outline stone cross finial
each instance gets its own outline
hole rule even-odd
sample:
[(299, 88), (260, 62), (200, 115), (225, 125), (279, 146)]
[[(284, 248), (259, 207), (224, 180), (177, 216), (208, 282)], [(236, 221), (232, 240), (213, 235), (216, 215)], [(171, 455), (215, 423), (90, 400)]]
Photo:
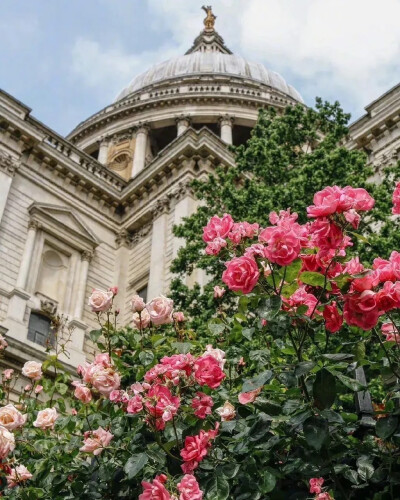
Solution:
[(212, 6), (204, 6), (203, 4), (202, 8), (206, 13), (207, 15), (203, 22), (204, 22), (206, 32), (207, 31), (214, 31), (214, 27), (216, 18), (212, 11)]

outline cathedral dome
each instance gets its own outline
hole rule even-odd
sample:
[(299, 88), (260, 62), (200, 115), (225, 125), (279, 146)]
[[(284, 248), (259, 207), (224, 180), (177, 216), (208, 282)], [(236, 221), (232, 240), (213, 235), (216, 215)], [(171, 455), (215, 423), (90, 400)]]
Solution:
[(215, 76), (221, 75), (229, 77), (234, 77), (246, 80), (251, 80), (266, 85), (282, 92), (300, 102), (304, 102), (295, 88), (290, 85), (277, 73), (269, 70), (261, 64), (247, 61), (242, 57), (233, 54), (221, 52), (217, 50), (204, 51), (196, 50), (180, 57), (176, 57), (161, 63), (155, 65), (140, 75), (135, 77), (127, 87), (120, 92), (116, 99), (117, 102), (134, 93), (156, 83), (165, 82), (179, 77), (202, 76), (210, 75)]

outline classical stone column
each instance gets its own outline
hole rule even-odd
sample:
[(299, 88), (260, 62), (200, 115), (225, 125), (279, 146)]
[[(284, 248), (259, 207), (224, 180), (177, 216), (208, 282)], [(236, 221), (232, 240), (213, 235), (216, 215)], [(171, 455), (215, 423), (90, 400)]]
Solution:
[(89, 265), (91, 259), (93, 255), (90, 251), (84, 251), (81, 255), (81, 260), (79, 272), (78, 277), (78, 282), (76, 288), (76, 296), (74, 316), (78, 320), (82, 319), (83, 312), (85, 300), (87, 279), (88, 275)]
[(220, 136), (222, 140), (228, 144), (232, 145), (233, 143), (232, 131), (233, 129), (233, 118), (227, 115), (226, 115), (220, 118)]
[(132, 173), (132, 177), (136, 176), (143, 169), (145, 165), (145, 161), (147, 148), (147, 144), (149, 129), (148, 125), (142, 125), (137, 129), (136, 134), (135, 147), (133, 160)]
[[(129, 269), (129, 259), (131, 236), (129, 232), (125, 229), (122, 229), (117, 235), (115, 240), (116, 244), (115, 261), (113, 284), (117, 285), (119, 289), (118, 293), (114, 300), (115, 307), (125, 312), (126, 307), (125, 307), (127, 296)], [(124, 321), (124, 317), (122, 317), (122, 321)]]
[(148, 288), (148, 300), (150, 300), (164, 292), (165, 278), (165, 259), (168, 229), (168, 212), (169, 204), (168, 199), (162, 199), (157, 201), (156, 205), (153, 211), (153, 220), (150, 265), (150, 272)]
[(180, 117), (176, 119), (177, 127), (177, 136), (179, 136), (182, 134), (189, 128), (190, 124), (190, 120), (189, 118), (184, 116), (180, 116)]
[(108, 154), (109, 142), (109, 138), (105, 137), (100, 141), (99, 142), (99, 148), (98, 161), (101, 163), (105, 165), (107, 162)]
[(13, 177), (14, 177), (16, 171), (19, 166), (19, 162), (4, 152), (0, 150), (0, 224), (2, 219), (11, 186)]
[(40, 226), (38, 222), (34, 220), (30, 220), (28, 227), (28, 232), (20, 267), (19, 272), (17, 279), (16, 286), (18, 288), (25, 289), (27, 282), (28, 275), (31, 264), (33, 254), (33, 250), (37, 232)]

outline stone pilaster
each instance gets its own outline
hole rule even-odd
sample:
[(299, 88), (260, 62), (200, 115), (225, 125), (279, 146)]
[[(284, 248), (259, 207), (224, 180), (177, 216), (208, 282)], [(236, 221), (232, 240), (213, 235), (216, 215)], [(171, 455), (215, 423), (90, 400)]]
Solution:
[(28, 231), (23, 254), (16, 284), (16, 288), (25, 289), (30, 268), (33, 254), (33, 250), (37, 232), (40, 227), (39, 222), (31, 218), (28, 225)]
[(9, 155), (4, 151), (0, 150), (0, 224), (2, 219), (11, 186), (13, 177), (14, 177), (16, 170), (20, 167), (20, 162), (16, 159)]
[(83, 313), (85, 301), (87, 279), (88, 275), (89, 265), (91, 260), (93, 256), (92, 252), (84, 251), (81, 255), (81, 261), (79, 267), (79, 271), (77, 277), (78, 278), (75, 289), (76, 291), (76, 298), (75, 305), (74, 316), (77, 320), (81, 320)]
[(142, 171), (145, 165), (146, 156), (147, 150), (147, 144), (149, 131), (149, 127), (147, 124), (143, 124), (137, 129), (136, 134), (135, 148), (133, 160), (132, 173), (132, 177), (134, 177)]

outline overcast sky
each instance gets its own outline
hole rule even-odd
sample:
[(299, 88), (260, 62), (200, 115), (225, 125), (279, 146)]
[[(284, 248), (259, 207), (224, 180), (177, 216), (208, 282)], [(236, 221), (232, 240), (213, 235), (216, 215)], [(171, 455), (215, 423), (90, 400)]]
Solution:
[(34, 0), (0, 0), (0, 87), (31, 107), (33, 115), (61, 134), (66, 134), (81, 121), (110, 103), (132, 78), (153, 64), (184, 53), (203, 27), (204, 12), (199, 8), (205, 3), (212, 3), (217, 18), (216, 28), (232, 51), (252, 61), (261, 62), (268, 68), (278, 72), (301, 93), (306, 103), (312, 105), (316, 95), (332, 101), (338, 99), (354, 118), (361, 116), (366, 105), (400, 81), (400, 0)]

